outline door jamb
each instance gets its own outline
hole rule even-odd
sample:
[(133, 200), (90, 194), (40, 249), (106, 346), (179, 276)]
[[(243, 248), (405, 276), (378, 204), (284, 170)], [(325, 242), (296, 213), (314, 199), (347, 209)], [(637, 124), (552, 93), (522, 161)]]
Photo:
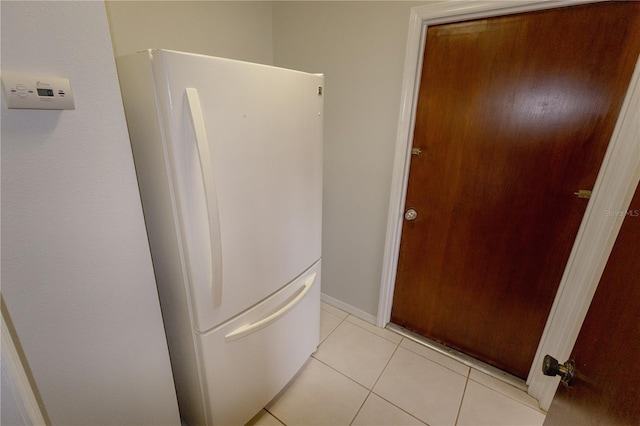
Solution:
[[(529, 394), (538, 400), (541, 408), (548, 410), (559, 380), (542, 375), (540, 367), (544, 355), (548, 353), (559, 359), (568, 359), (616, 238), (640, 177), (640, 120), (640, 58), (631, 80), (613, 133), (568, 261), (527, 380)], [(426, 32), (427, 26), (445, 23), (598, 2), (600, 0), (537, 0), (481, 1), (466, 0), (451, 2), (436, 2), (411, 9), (395, 155), (389, 207), (377, 321), (378, 327), (385, 327), (390, 320), (403, 219), (403, 211), (408, 180), (410, 153)]]

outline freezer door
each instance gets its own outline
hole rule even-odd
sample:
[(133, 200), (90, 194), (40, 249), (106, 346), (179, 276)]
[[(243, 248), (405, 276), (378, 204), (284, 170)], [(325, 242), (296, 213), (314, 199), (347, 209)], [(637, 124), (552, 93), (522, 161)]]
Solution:
[(321, 237), (322, 164), (323, 76), (267, 66), (211, 57), (167, 51), (153, 51), (151, 55), (157, 94), (164, 124), (166, 150), (177, 209), (183, 263), (189, 288), (194, 326), (200, 332), (205, 332), (254, 305), (289, 283), (320, 258)]
[(320, 262), (279, 292), (234, 320), (225, 324), (206, 334), (199, 337), (205, 393), (208, 406), (207, 423), (217, 425), (244, 425), (277, 395), (307, 361), (319, 344), (320, 288)]

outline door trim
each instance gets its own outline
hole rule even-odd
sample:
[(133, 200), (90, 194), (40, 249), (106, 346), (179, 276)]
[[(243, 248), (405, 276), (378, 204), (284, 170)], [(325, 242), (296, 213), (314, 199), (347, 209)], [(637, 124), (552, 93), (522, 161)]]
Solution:
[[(543, 376), (539, 367), (545, 354), (549, 353), (560, 359), (568, 359), (624, 217), (616, 214), (627, 210), (640, 177), (640, 130), (640, 60), (636, 66), (589, 202), (568, 261), (527, 380), (529, 394), (539, 400), (541, 408), (548, 410), (559, 380)], [(403, 219), (403, 211), (408, 181), (409, 163), (426, 30), (431, 25), (597, 2), (599, 0), (550, 0), (466, 1), (439, 2), (411, 8), (400, 112), (398, 124), (392, 184), (390, 197), (377, 322), (378, 327), (385, 327), (390, 320)]]

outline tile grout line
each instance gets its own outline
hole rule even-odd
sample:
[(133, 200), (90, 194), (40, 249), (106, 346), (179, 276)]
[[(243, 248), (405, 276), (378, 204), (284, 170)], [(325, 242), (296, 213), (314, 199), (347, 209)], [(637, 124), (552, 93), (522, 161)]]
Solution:
[(468, 373), (466, 378), (465, 385), (460, 402), (457, 413), (454, 425), (456, 425), (457, 426), (461, 412), (462, 407), (465, 398), (468, 385), (470, 378), (470, 376), (471, 368)]
[[(419, 418), (378, 394), (373, 390), (385, 371), (393, 357), (401, 347), (405, 350), (452, 372), (460, 375), (464, 377), (468, 380), (471, 368), (467, 366), (468, 370), (466, 376), (419, 353), (415, 352), (408, 348), (401, 346), (402, 343), (407, 337), (397, 333), (401, 338), (400, 342), (396, 343), (361, 326), (348, 320), (348, 317), (352, 314), (348, 314), (327, 336), (323, 341), (323, 344), (335, 330), (336, 330), (345, 322), (355, 326), (362, 330), (396, 345), (396, 347), (370, 389), (358, 382), (352, 378), (323, 361), (315, 357), (315, 353), (311, 356), (316, 360), (340, 374), (351, 381), (367, 389), (368, 393), (360, 407), (349, 424), (353, 423), (372, 393), (411, 417), (428, 426), (428, 424)], [(465, 382), (465, 391), (466, 387), (467, 382)], [(330, 313), (332, 312), (324, 311)], [(458, 412), (460, 411), (460, 406)]]
[(376, 379), (371, 387), (371, 392), (373, 392), (373, 390), (379, 381), (394, 355), (395, 355), (400, 347), (400, 343), (402, 340), (397, 344), (396, 343), (396, 347), (391, 355), (387, 361)]
[[(401, 342), (405, 339), (403, 338), (396, 344), (396, 348), (385, 365), (375, 382), (372, 386), (369, 394), (365, 400), (372, 394), (385, 401), (411, 417), (428, 426), (427, 423), (417, 417), (413, 414), (400, 407), (394, 403), (388, 400), (382, 396), (374, 392), (374, 388), (384, 373), (390, 362), (393, 357), (401, 347)], [(403, 349), (408, 350), (404, 346)]]
[[(459, 375), (468, 378), (470, 373), (471, 367), (467, 366), (464, 364), (456, 360), (453, 360), (458, 362), (462, 365), (469, 369), (469, 370), (466, 375), (448, 366), (443, 363), (439, 362), (424, 355), (407, 347), (402, 346), (402, 348), (431, 362), (439, 366)], [(439, 352), (433, 351), (437, 353)]]
[(400, 407), (391, 401), (390, 401), (384, 397), (378, 394), (373, 391), (370, 393), (378, 397), (404, 413), (415, 419), (421, 423), (427, 426), (429, 426), (429, 424), (417, 417), (413, 414)]
[(351, 426), (364, 406), (366, 402), (369, 398), (371, 396), (372, 392), (373, 391), (369, 390), (367, 395), (358, 409), (353, 417), (349, 423), (349, 426)]
[[(530, 409), (538, 412), (546, 416), (547, 412), (544, 411), (539, 408), (533, 407), (530, 405), (519, 400), (508, 394), (490, 386), (481, 382), (477, 380), (472, 379), (469, 374), (468, 380), (473, 381), (474, 383), (494, 392)], [(515, 388), (518, 390), (520, 389)]]
[(366, 387), (352, 378), (348, 376), (344, 373), (336, 369), (330, 365), (314, 356), (312, 356), (314, 360), (315, 360), (346, 378), (352, 382), (365, 389), (370, 392), (371, 390)]
[[(351, 321), (348, 321), (348, 317), (351, 316), (354, 318), (361, 320), (360, 319), (356, 317), (349, 314), (347, 318), (344, 320), (355, 326), (374, 335), (383, 339), (398, 346), (399, 346), (400, 342), (405, 338), (403, 336), (397, 333), (393, 333), (395, 334), (401, 338), (401, 340), (397, 343), (392, 340), (387, 338), (380, 334), (374, 332), (366, 328), (361, 326), (361, 325)], [(382, 330), (389, 330), (385, 328), (379, 328)], [(376, 327), (378, 326), (373, 325)]]
[(510, 385), (525, 392), (527, 391), (526, 383), (521, 379), (515, 377), (510, 374), (489, 365), (461, 352), (403, 328), (392, 323), (389, 323), (386, 328), (404, 337), (408, 340), (430, 349), (447, 357), (455, 360), (466, 366)]
[[(387, 367), (391, 359), (398, 349), (400, 347), (398, 342), (396, 347), (384, 366), (373, 385), (372, 384), (371, 389), (360, 383), (346, 374), (338, 370), (324, 361), (316, 357), (314, 352), (311, 356), (312, 358), (333, 370), (351, 381), (367, 390), (369, 393), (373, 393), (373, 387), (376, 385), (382, 374)], [(340, 326), (338, 325), (334, 330)], [(326, 340), (329, 336), (326, 336), (328, 337), (324, 339)], [(362, 330), (369, 331), (364, 329)], [(356, 326), (358, 325), (352, 324)]]
[[(382, 369), (372, 386), (368, 388), (334, 367), (315, 357), (315, 353), (311, 356), (316, 360), (351, 381), (366, 389), (368, 392), (360, 406), (349, 423), (351, 426), (372, 394), (390, 404), (394, 407), (425, 425), (429, 426), (426, 422), (388, 400), (375, 392), (374, 389), (393, 357), (401, 347), (406, 350), (420, 357), (452, 372), (465, 377), (465, 386), (456, 417), (456, 424), (458, 420), (471, 371), (470, 367), (466, 366), (468, 369), (466, 375), (452, 369), (447, 366), (440, 363), (408, 348), (401, 346), (402, 342), (408, 337), (396, 332), (402, 339), (397, 343), (384, 337), (348, 320), (351, 314), (347, 314), (331, 331), (320, 344), (318, 348), (345, 322), (346, 322), (360, 329), (396, 345), (396, 347)], [(326, 313), (339, 317), (333, 313), (325, 310)]]
[[(358, 416), (363, 412), (364, 406), (369, 400), (373, 404), (372, 394), (396, 409), (419, 422), (428, 426), (426, 422), (378, 394), (374, 390), (384, 374), (394, 356), (396, 356), (400, 347), (407, 351), (452, 372), (465, 377), (465, 383), (455, 418), (454, 426), (458, 425), (466, 397), (466, 393), (469, 389), (470, 381), (504, 397), (529, 409), (547, 415), (537, 408), (517, 399), (517, 398), (480, 381), (471, 378), (473, 369), (503, 383), (509, 385), (517, 390), (521, 390), (519, 387), (473, 367), (447, 354), (443, 354), (427, 345), (422, 344), (392, 329), (385, 328), (400, 337), (400, 341), (396, 342), (367, 328), (362, 324), (350, 320), (350, 315), (355, 319), (361, 319), (345, 312), (343, 316), (331, 311), (321, 308), (323, 312), (338, 319), (337, 324), (332, 328), (318, 345), (318, 350), (345, 322), (395, 345), (394, 349), (371, 386), (364, 385), (315, 356), (315, 351), (310, 357), (357, 385), (366, 390), (366, 394), (348, 425), (353, 425)], [(402, 346), (405, 339), (415, 342), (426, 348), (452, 359), (467, 367), (466, 375), (425, 355), (408, 347)], [(277, 417), (264, 407), (265, 411), (275, 418), (281, 426), (290, 426)]]
[[(379, 380), (382, 375), (384, 371), (387, 367), (391, 359), (398, 349), (402, 340), (398, 343), (390, 342), (395, 344), (396, 347), (391, 355), (385, 364), (375, 381), (371, 386), (371, 388), (368, 388), (340, 371), (329, 365), (321, 360), (314, 357), (313, 358), (340, 374), (351, 381), (366, 389), (367, 389), (367, 395), (349, 423), (351, 426), (355, 420), (369, 398), (373, 392), (373, 389)], [(351, 324), (361, 329), (379, 337), (389, 342), (389, 340), (382, 337), (362, 327), (360, 327), (356, 324), (349, 322)], [(341, 323), (336, 326), (332, 332), (336, 330), (343, 322), (347, 320), (348, 316), (347, 315)], [(376, 394), (376, 396), (380, 396)]]
[[(336, 326), (327, 334), (323, 340), (319, 342), (316, 351), (311, 354), (310, 357), (311, 358), (330, 368), (358, 385), (364, 387), (359, 383), (337, 370), (331, 366), (322, 361), (315, 356), (316, 352), (320, 349), (320, 347), (339, 326), (346, 320), (349, 315), (348, 312), (344, 319), (334, 313), (327, 310), (321, 308), (321, 310), (330, 315), (334, 316), (340, 320)], [(281, 424), (284, 426), (289, 426), (273, 413), (265, 407), (263, 409), (277, 420)]]
[[(393, 357), (401, 346), (401, 342), (406, 338), (401, 335), (401, 340), (397, 343), (394, 342), (368, 330), (367, 329), (347, 320), (350, 314), (348, 314), (327, 336), (323, 342), (327, 340), (330, 335), (345, 321), (367, 332), (394, 344), (396, 347), (382, 369), (380, 373), (370, 389), (355, 380), (344, 373), (336, 369), (322, 360), (315, 357), (315, 353), (311, 356), (317, 361), (328, 367), (354, 383), (368, 390), (367, 395), (360, 406), (349, 424), (351, 426), (369, 398), (373, 394), (409, 416), (428, 426), (424, 421), (418, 418), (413, 414), (403, 409), (392, 402), (374, 392), (373, 389), (380, 379)], [(419, 354), (416, 354), (430, 361), (434, 362)], [(408, 350), (406, 347), (402, 349)]]
[[(507, 398), (527, 408), (547, 416), (547, 412), (543, 410), (538, 406), (531, 405), (518, 399), (507, 392), (501, 389), (471, 378), (471, 371), (474, 370), (479, 373), (487, 376), (492, 379), (496, 380), (518, 392), (528, 395), (528, 392), (523, 388), (514, 384), (512, 381), (503, 379), (495, 375), (488, 373), (482, 369), (456, 358), (450, 354), (436, 349), (430, 345), (426, 344), (422, 341), (411, 336), (407, 336), (402, 332), (395, 328), (386, 328), (401, 336), (409, 341), (416, 343), (423, 347), (445, 356), (463, 365), (469, 369), (466, 375), (467, 379)], [(456, 373), (462, 375), (462, 374), (446, 365), (428, 357), (408, 347), (402, 346), (405, 349), (409, 351)]]
[(339, 319), (340, 319), (340, 321), (325, 337), (318, 345), (318, 350), (322, 344), (328, 339), (331, 334), (333, 334), (336, 329), (344, 322), (345, 322), (349, 314), (343, 318), (341, 318), (333, 313), (326, 310), (324, 310), (324, 312), (334, 316)]
[(278, 421), (281, 425), (286, 426), (287, 426), (286, 423), (285, 423), (273, 413), (272, 413), (266, 408), (264, 408), (264, 410)]
[(369, 389), (365, 386), (348, 376), (344, 373), (336, 369), (330, 365), (312, 355), (314, 359), (332, 370), (359, 386), (367, 390), (367, 395), (358, 409), (354, 416), (348, 424), (351, 425), (361, 410), (367, 400), (372, 393), (372, 389)]

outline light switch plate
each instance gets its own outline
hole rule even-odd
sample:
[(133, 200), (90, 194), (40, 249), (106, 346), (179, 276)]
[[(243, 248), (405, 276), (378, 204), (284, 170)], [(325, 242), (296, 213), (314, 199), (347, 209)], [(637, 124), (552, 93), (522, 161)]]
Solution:
[(37, 75), (33, 75), (9, 72), (2, 72), (1, 76), (3, 89), (8, 109), (40, 109), (63, 110), (75, 110), (73, 94), (68, 78)]

